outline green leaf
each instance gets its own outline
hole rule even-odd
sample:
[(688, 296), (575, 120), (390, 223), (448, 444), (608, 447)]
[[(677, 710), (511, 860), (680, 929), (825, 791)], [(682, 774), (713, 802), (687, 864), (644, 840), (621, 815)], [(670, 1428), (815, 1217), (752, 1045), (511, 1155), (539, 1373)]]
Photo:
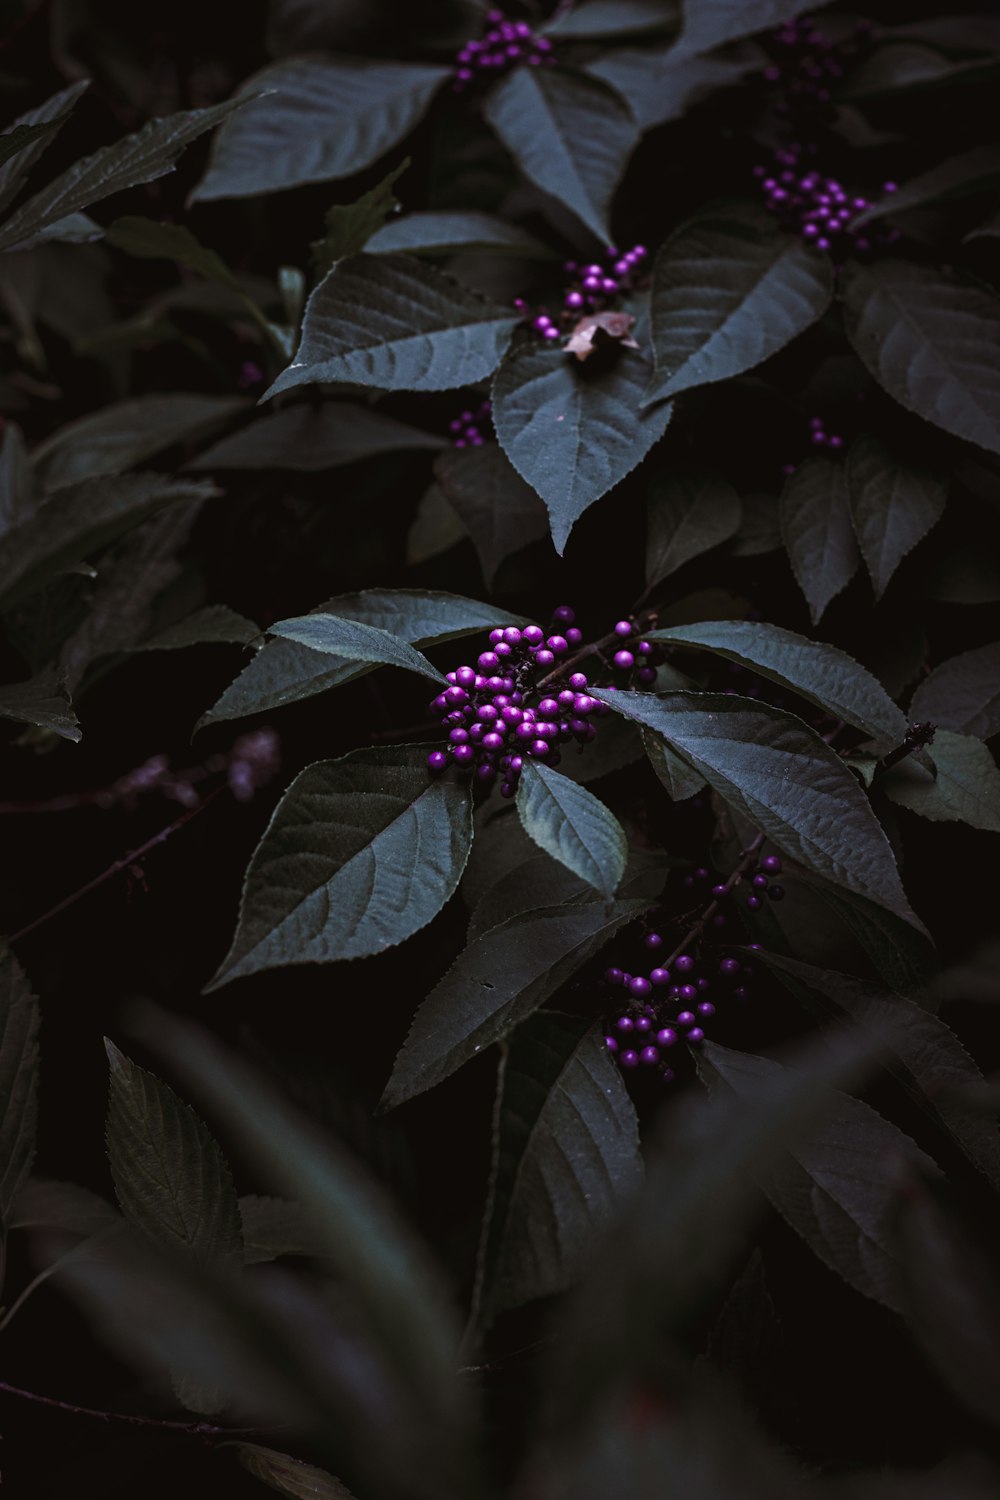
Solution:
[(736, 490), (724, 477), (705, 469), (679, 465), (662, 471), (652, 481), (648, 498), (648, 525), (646, 555), (646, 583), (651, 586), (663, 580), (692, 559), (730, 539), (739, 529), (742, 504)]
[(526, 759), (518, 786), (516, 806), (525, 830), (537, 845), (610, 901), (624, 874), (627, 852), (625, 833), (615, 817), (600, 799), (575, 782), (538, 762)]
[(367, 243), (368, 253), (413, 254), (451, 256), (462, 252), (477, 251), (542, 260), (554, 259), (557, 254), (520, 227), (492, 214), (476, 210), (462, 211), (416, 211), (385, 224)]
[(916, 689), (909, 707), (909, 718), (915, 722), (929, 721), (938, 726), (985, 740), (1000, 732), (1000, 641), (952, 657), (934, 669)]
[(913, 927), (894, 915), (859, 897), (824, 884), (817, 888), (825, 903), (845, 925), (867, 955), (876, 973), (898, 993), (909, 995), (920, 989), (936, 968), (935, 953), (928, 937), (915, 931)]
[[(894, 1228), (895, 1200), (901, 1167), (912, 1164), (936, 1176), (937, 1168), (912, 1140), (868, 1105), (845, 1094), (829, 1091), (829, 1116), (807, 1143), (794, 1146), (786, 1158), (761, 1175), (761, 1183), (775, 1208), (826, 1265), (860, 1293), (899, 1312), (905, 1308)], [(782, 1064), (706, 1042), (702, 1053), (709, 1070), (739, 1095), (749, 1099), (769, 1097), (776, 1076), (784, 1071)]]
[(779, 502), (776, 496), (762, 493), (753, 493), (742, 497), (742, 516), (740, 528), (732, 542), (731, 556), (760, 556), (780, 550), (782, 543), (780, 525)]
[(660, 50), (646, 46), (641, 50), (614, 48), (586, 63), (586, 71), (610, 85), (627, 101), (643, 132), (680, 118), (694, 105), (718, 89), (735, 86), (749, 73), (760, 68), (760, 54), (752, 47), (724, 57), (683, 55), (675, 46)]
[[(317, 607), (316, 613), (328, 613), (386, 630), (417, 647), (440, 643), (499, 626), (520, 625), (524, 619), (486, 604), (445, 593), (422, 590), (372, 590), (334, 598)], [(200, 722), (199, 726), (269, 711), (341, 685), (371, 668), (333, 662), (324, 652), (277, 638), (264, 646)]]
[(378, 453), (411, 449), (438, 452), (444, 445), (444, 439), (360, 403), (330, 401), (317, 406), (306, 402), (262, 414), (240, 430), (227, 436), (187, 463), (187, 470), (247, 469), (254, 470), (273, 468), (297, 471), (322, 471), (355, 462)]
[(27, 453), (21, 431), (15, 424), (8, 421), (0, 438), (0, 537), (33, 513), (39, 502), (37, 494), (32, 462)]
[(870, 899), (923, 931), (922, 925), (908, 905), (887, 838), (852, 772), (815, 732), (793, 716), (754, 700), (719, 694), (667, 693), (662, 695), (593, 689), (593, 693), (613, 709), (657, 732), (739, 814), (766, 834), (781, 850), (820, 877)]
[(443, 67), (344, 56), (283, 59), (251, 77), (242, 87), (241, 98), (259, 96), (229, 122), (215, 140), (208, 169), (192, 195), (192, 201), (244, 197), (348, 177), (377, 161), (416, 126), (450, 70)]
[(325, 1254), (325, 1247), (313, 1221), (300, 1204), (283, 1198), (255, 1195), (242, 1195), (239, 1200), (239, 1209), (242, 1222), (244, 1264), (266, 1263), (287, 1255), (317, 1257)]
[(472, 842), (471, 785), (430, 778), (424, 747), (399, 746), (356, 750), (337, 760), (314, 763), (299, 774), (281, 800), (253, 856), (246, 877), (238, 924), (232, 947), (209, 990), (242, 976), (283, 965), (334, 961), (376, 954), (401, 942), (429, 923), (457, 888)]
[(196, 610), (176, 623), (137, 643), (134, 649), (140, 651), (184, 649), (198, 644), (230, 644), (249, 645), (260, 637), (261, 631), (256, 624), (223, 605), (209, 605)]
[(161, 223), (144, 217), (130, 216), (117, 219), (108, 229), (106, 239), (113, 247), (137, 258), (154, 259), (167, 259), (232, 292), (259, 327), (266, 331), (270, 326), (267, 318), (255, 300), (245, 291), (236, 275), (216, 252), (203, 245), (187, 226)]
[(462, 450), (448, 447), (435, 461), (434, 470), (441, 491), (467, 531), (479, 556), (486, 585), (492, 589), (499, 566), (509, 555), (527, 545), (548, 535), (548, 521), (545, 509), (536, 493), (517, 472), (501, 448), (491, 442)]
[(241, 1466), (263, 1484), (293, 1500), (353, 1500), (351, 1493), (339, 1480), (326, 1471), (287, 1454), (245, 1441), (238, 1441), (222, 1445), (234, 1447)]
[[(412, 1493), (415, 1499), (479, 1493), (469, 1469), (469, 1404), (455, 1365), (459, 1338), (451, 1296), (429, 1254), (376, 1181), (335, 1142), (306, 1124), (248, 1068), (203, 1032), (159, 1013), (148, 1023), (149, 1038), (220, 1119), (234, 1145), (274, 1187), (300, 1203), (316, 1227), (324, 1255), (339, 1282), (334, 1322), (324, 1304), (308, 1297), (308, 1284), (268, 1305), (279, 1329), (290, 1325), (293, 1348), (303, 1347), (309, 1374), (299, 1391), (298, 1428), (315, 1412), (315, 1431), (333, 1430), (363, 1468), (374, 1473), (374, 1493)], [(373, 1440), (385, 1451), (369, 1451)]]
[(634, 725), (623, 719), (611, 717), (604, 720), (595, 739), (571, 752), (568, 747), (563, 749), (562, 773), (583, 785), (643, 760), (643, 748), (641, 736)]
[(519, 320), (517, 315), (485, 301), (434, 267), (406, 256), (360, 256), (336, 266), (313, 291), (304, 314), (301, 342), (290, 366), (274, 381), (265, 398), (306, 383), (339, 382), (372, 386), (384, 390), (438, 391), (452, 389), (482, 381), (496, 368)]
[(809, 0), (683, 0), (684, 26), (677, 47), (679, 54), (701, 53), (743, 37), (774, 28), (810, 9)]
[[(532, 852), (511, 868), (500, 868), (495, 879), (476, 899), (471, 911), (467, 933), (468, 945), (486, 932), (516, 916), (545, 907), (593, 901), (592, 889), (587, 883), (561, 865), (554, 866), (550, 856), (537, 851), (536, 846), (530, 845)], [(474, 888), (466, 889), (464, 885), (462, 893), (470, 902), (474, 899)]]
[(233, 1273), (243, 1264), (243, 1245), (239, 1206), (231, 1173), (219, 1146), (194, 1111), (157, 1077), (136, 1065), (105, 1038), (110, 1071), (106, 1140), (115, 1192), (124, 1215), (151, 1241), (191, 1257), (200, 1266), (223, 1273)]
[(976, 147), (946, 160), (930, 170), (906, 181), (893, 193), (884, 195), (851, 220), (852, 231), (872, 221), (931, 203), (951, 200), (988, 189), (1000, 179), (1000, 147), (994, 144)]
[(855, 262), (846, 270), (843, 288), (845, 326), (851, 344), (874, 378), (898, 403), (942, 429), (996, 453), (1000, 453), (1000, 372), (994, 355), (1000, 335), (1000, 301), (961, 274), (929, 264), (882, 259), (867, 266)]
[(930, 754), (936, 773), (934, 777), (910, 756), (881, 777), (880, 786), (892, 801), (931, 821), (961, 821), (977, 829), (1000, 832), (1000, 771), (989, 748), (979, 739), (941, 728), (936, 734)]
[(345, 659), (353, 664), (361, 662), (393, 666), (419, 674), (447, 688), (447, 679), (419, 652), (402, 639), (382, 629), (329, 613), (313, 613), (303, 617), (278, 621), (268, 627), (271, 634), (308, 647), (313, 650)]
[(45, 232), (76, 212), (125, 189), (157, 179), (172, 171), (180, 154), (192, 142), (240, 108), (244, 101), (240, 98), (201, 110), (185, 111), (152, 120), (139, 131), (80, 160), (16, 210), (0, 227), (0, 250), (25, 249), (47, 236)]
[(0, 212), (6, 209), (18, 194), (31, 169), (51, 143), (74, 109), (77, 101), (89, 86), (89, 80), (82, 80), (59, 92), (39, 106), (20, 115), (0, 139)]
[(508, 1042), (498, 1081), (494, 1181), (480, 1254), (485, 1317), (564, 1290), (583, 1274), (600, 1236), (632, 1196), (642, 1179), (637, 1118), (619, 1072), (590, 1019), (540, 1012), (520, 1026)]
[(780, 499), (780, 518), (783, 539), (795, 577), (809, 606), (811, 620), (816, 625), (830, 603), (851, 581), (860, 563), (858, 544), (852, 524), (847, 472), (843, 463), (832, 459), (810, 456), (785, 482)]
[(159, 393), (109, 404), (64, 426), (35, 449), (32, 456), (38, 476), (48, 492), (100, 475), (118, 474), (175, 444), (196, 440), (218, 425), (246, 410), (247, 402), (241, 398), (178, 393)]
[(151, 513), (163, 507), (208, 499), (217, 493), (209, 481), (182, 480), (169, 475), (139, 473), (113, 477), (97, 477), (64, 487), (29, 517), (5, 533), (0, 571), (0, 599), (6, 607), (38, 588), (51, 577), (103, 547)]
[(764, 952), (759, 958), (798, 994), (806, 992), (823, 1017), (848, 1018), (879, 1041), (884, 1062), (925, 1112), (937, 1120), (972, 1163), (985, 1175), (994, 1187), (1000, 1187), (1000, 1134), (995, 1123), (981, 1118), (957, 1101), (960, 1089), (984, 1084), (984, 1076), (952, 1030), (937, 1016), (912, 1001), (850, 975), (815, 967), (780, 955)]
[(500, 366), (492, 385), (493, 419), (499, 441), (514, 467), (542, 498), (549, 512), (554, 545), (561, 556), (575, 520), (637, 466), (665, 431), (672, 411), (668, 404), (643, 413), (638, 408), (649, 373), (648, 363), (638, 351), (614, 350), (607, 362), (596, 359), (582, 363), (562, 352), (533, 343), (524, 345)]
[(944, 513), (947, 497), (947, 483), (940, 474), (903, 462), (875, 437), (865, 433), (852, 444), (848, 454), (847, 475), (851, 520), (876, 597), (879, 601), (901, 560), (927, 535)]
[(606, 243), (610, 237), (609, 216), (613, 196), (640, 134), (626, 102), (608, 85), (581, 72), (546, 67), (513, 69), (489, 94), (483, 107), (484, 114), (529, 181), (567, 206), (597, 238)]
[(58, 674), (49, 669), (24, 682), (0, 686), (0, 718), (33, 725), (45, 729), (73, 742), (79, 742), (83, 735), (67, 691)]
[(774, 229), (755, 214), (742, 219), (704, 220), (680, 227), (662, 247), (654, 265), (651, 304), (651, 329), (656, 369), (645, 398), (651, 403), (688, 389), (723, 380), (756, 367), (821, 318), (834, 294), (829, 258), (807, 247), (802, 241)]
[[(745, 1233), (761, 1205), (755, 1180), (819, 1123), (830, 1106), (829, 1087), (859, 1073), (871, 1051), (857, 1039), (835, 1038), (833, 1048), (796, 1053), (793, 1066), (767, 1074), (758, 1094), (740, 1098), (721, 1090), (710, 1099), (687, 1090), (647, 1141), (645, 1183), (608, 1237), (583, 1285), (569, 1299), (542, 1376), (553, 1412), (552, 1423), (560, 1434), (575, 1441), (621, 1394), (631, 1396), (651, 1375), (658, 1390), (669, 1336), (696, 1329), (708, 1295), (726, 1283)], [(656, 1480), (662, 1494), (662, 1473)]]
[(657, 777), (666, 790), (672, 801), (683, 801), (701, 792), (705, 785), (705, 780), (701, 773), (691, 768), (670, 746), (649, 730), (642, 730), (642, 740), (647, 756)]
[(40, 1016), (37, 1000), (31, 991), (27, 977), (13, 954), (5, 948), (0, 954), (0, 1244), (4, 1241), (11, 1225), (12, 1211), (26, 1183), (35, 1154), (38, 1101), (38, 1035)]
[(905, 737), (909, 722), (872, 674), (837, 647), (813, 641), (775, 625), (737, 620), (708, 622), (646, 632), (646, 638), (706, 651), (744, 666), (768, 680), (781, 684), (831, 715), (865, 732), (882, 754), (898, 745)]
[(324, 276), (336, 262), (360, 253), (399, 205), (392, 190), (395, 183), (411, 164), (407, 158), (371, 189), (351, 204), (332, 206), (325, 215), (325, 232), (323, 238), (311, 246), (317, 276)]
[(494, 1042), (502, 1039), (553, 995), (579, 967), (591, 959), (620, 928), (636, 918), (649, 904), (635, 899), (607, 906), (602, 902), (543, 908), (515, 916), (472, 941), (418, 1008), (379, 1107), (387, 1111), (434, 1086)]
[(575, 6), (558, 11), (541, 29), (547, 36), (559, 38), (597, 38), (621, 36), (675, 25), (678, 18), (678, 8), (674, 0), (582, 0)]
[(75, 1183), (34, 1177), (30, 1177), (23, 1185), (11, 1210), (9, 1228), (53, 1230), (73, 1234), (81, 1238), (90, 1238), (121, 1224), (121, 1215), (105, 1198)]

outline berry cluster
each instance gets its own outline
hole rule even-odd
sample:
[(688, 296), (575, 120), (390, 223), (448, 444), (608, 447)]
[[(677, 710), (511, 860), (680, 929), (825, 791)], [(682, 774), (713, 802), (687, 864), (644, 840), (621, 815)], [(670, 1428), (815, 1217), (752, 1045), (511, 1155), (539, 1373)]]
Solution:
[(448, 729), (448, 748), (428, 754), (429, 771), (439, 775), (451, 762), (489, 788), (499, 775), (501, 796), (513, 797), (526, 756), (555, 766), (560, 760), (559, 745), (575, 740), (581, 747), (597, 735), (593, 719), (605, 716), (608, 707), (587, 693), (588, 679), (582, 672), (572, 672), (564, 688), (546, 693), (544, 685), (559, 661), (582, 642), (581, 632), (575, 626), (573, 608), (563, 605), (553, 611), (553, 632), (547, 636), (539, 626), (495, 628), (489, 635), (489, 648), (479, 655), (475, 666), (465, 664), (446, 674), (450, 686), (429, 705)]
[[(825, 419), (821, 416), (814, 416), (809, 419), (809, 443), (814, 448), (824, 448), (832, 452), (843, 450), (845, 440), (841, 434), (831, 433), (827, 430)], [(782, 465), (782, 472), (787, 477), (795, 473), (797, 468), (796, 464), (789, 462)]]
[(620, 672), (634, 672), (637, 681), (645, 687), (656, 681), (656, 671), (653, 665), (656, 649), (652, 642), (645, 640), (632, 641), (630, 638), (635, 634), (635, 628), (629, 620), (619, 620), (614, 627), (614, 632), (618, 645), (612, 657), (613, 666)]
[[(753, 170), (764, 193), (766, 206), (790, 230), (798, 233), (806, 243), (831, 254), (838, 264), (851, 254), (865, 254), (874, 247), (894, 243), (899, 237), (899, 231), (877, 228), (871, 233), (863, 225), (861, 234), (852, 227), (855, 219), (869, 206), (869, 198), (852, 195), (836, 178), (825, 176), (803, 160), (813, 153), (798, 142), (776, 150), (774, 166), (756, 165)], [(881, 187), (882, 194), (892, 194), (898, 185), (886, 180)]]
[[(658, 1070), (665, 1083), (673, 1083), (677, 1073), (668, 1061), (679, 1042), (696, 1047), (706, 1038), (705, 1026), (716, 1013), (719, 1001), (747, 1002), (751, 993), (745, 981), (753, 974), (752, 966), (730, 956), (714, 962), (683, 952), (674, 959), (671, 969), (655, 966), (645, 975), (629, 973), (613, 966), (604, 971), (604, 982), (612, 989), (625, 992), (626, 1002), (605, 1033), (605, 1045), (624, 1071), (641, 1067)], [(650, 931), (643, 940), (647, 951), (654, 954), (665, 946), (665, 939), (659, 931)]]
[(603, 264), (595, 261), (582, 264), (567, 260), (563, 270), (572, 278), (563, 289), (562, 307), (553, 317), (545, 307), (533, 314), (523, 298), (515, 299), (514, 305), (524, 316), (530, 327), (545, 341), (552, 342), (560, 338), (582, 314), (605, 309), (610, 302), (632, 287), (635, 275), (648, 254), (647, 248), (640, 244), (623, 253), (610, 246)]
[(492, 404), (488, 399), (483, 401), (476, 410), (465, 410), (449, 423), (449, 431), (452, 435), (452, 445), (457, 448), (463, 448), (469, 446), (482, 446), (488, 439), (488, 434), (484, 435), (483, 428), (491, 420)]
[(174, 771), (166, 754), (157, 754), (122, 775), (112, 785), (93, 793), (78, 794), (66, 805), (79, 805), (86, 801), (102, 809), (121, 807), (131, 811), (142, 796), (154, 792), (186, 808), (195, 807), (201, 800), (203, 794), (198, 787), (224, 772), (232, 795), (239, 801), (248, 801), (280, 772), (280, 739), (273, 729), (266, 726), (237, 738), (228, 754), (220, 752), (211, 756), (201, 765)]
[(780, 85), (790, 107), (815, 104), (825, 105), (829, 103), (832, 89), (845, 72), (838, 46), (824, 36), (809, 17), (800, 17), (786, 23), (771, 33), (766, 41), (773, 60), (763, 71), (764, 79), (771, 84)]
[(480, 74), (490, 78), (521, 64), (537, 66), (552, 62), (552, 44), (546, 37), (537, 35), (527, 21), (509, 21), (501, 10), (491, 8), (486, 17), (489, 28), (481, 40), (471, 40), (464, 45), (457, 55), (453, 75), (453, 90), (463, 92)]

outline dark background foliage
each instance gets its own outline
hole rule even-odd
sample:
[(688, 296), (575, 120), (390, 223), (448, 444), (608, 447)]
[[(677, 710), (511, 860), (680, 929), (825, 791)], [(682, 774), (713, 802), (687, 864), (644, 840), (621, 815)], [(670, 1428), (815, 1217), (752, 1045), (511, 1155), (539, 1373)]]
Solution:
[[(43, 1277), (0, 1330), (2, 1475), (12, 1494), (265, 1494), (369, 1497), (756, 1494), (988, 1496), (1000, 1408), (994, 911), (1000, 781), (988, 746), (1000, 727), (998, 236), (1000, 26), (991, 6), (830, 6), (811, 13), (824, 44), (810, 51), (796, 4), (591, 0), (510, 10), (554, 42), (556, 62), (453, 88), (455, 54), (490, 24), (478, 4), (283, 0), (240, 7), (8, 0), (0, 6), (0, 93), (10, 122), (83, 78), (91, 81), (0, 220), (0, 832), (0, 1003), (0, 1224), (6, 1244), (4, 1308)], [(378, 780), (401, 743), (414, 805), (425, 793), (428, 681), (340, 646), (312, 667), (343, 668), (343, 686), (223, 709), (231, 683), (327, 603), (331, 631), (358, 617), (422, 648), (439, 673), (475, 659), (497, 614), (544, 623), (567, 601), (585, 642), (601, 641), (623, 615), (640, 632), (774, 627), (840, 651), (829, 677), (779, 638), (773, 674), (664, 638), (656, 683), (630, 708), (688, 781), (666, 787), (629, 721), (610, 714), (571, 769), (604, 752), (605, 773), (587, 783), (637, 859), (617, 896), (641, 903), (556, 973), (556, 929), (513, 927), (491, 952), (497, 982), (526, 954), (543, 975), (516, 1015), (434, 1076), (400, 1050), (419, 1011), (430, 1052), (484, 987), (461, 967), (439, 1007), (420, 1010), (489, 919), (491, 879), (514, 868), (505, 914), (608, 915), (580, 865), (596, 826), (549, 809), (515, 850), (513, 808), (479, 788), (436, 815), (461, 847), (452, 881), (393, 937), (353, 950), (328, 912), (323, 963), (268, 935), (285, 875), (264, 880), (264, 955), (206, 994), (234, 939), (245, 872), (295, 777), (353, 751)], [(643, 961), (641, 934), (655, 924), (672, 952), (710, 899), (692, 871), (750, 878), (758, 829), (784, 861), (785, 900), (748, 913), (742, 879), (725, 930), (695, 934), (708, 973), (726, 952), (756, 966), (748, 1002), (720, 999), (705, 1049), (678, 1047), (677, 1080), (614, 1068), (599, 1039), (621, 1009), (602, 972)], [(267, 165), (289, 85), (193, 129), (185, 149), (93, 205), (91, 228), (6, 234), (35, 192), (156, 117), (223, 106), (260, 70), (307, 65), (347, 78), (359, 57), (408, 66), (421, 100), (400, 110), (369, 74), (353, 160), (347, 114), (298, 122), (289, 159)], [(561, 306), (573, 262), (604, 255), (601, 219), (619, 246), (649, 251), (613, 303), (634, 315), (638, 352), (600, 344), (591, 363), (545, 347), (529, 320)], [(791, 141), (815, 147), (815, 167), (879, 204), (896, 182), (900, 209), (820, 252), (766, 207), (760, 180)], [(862, 822), (809, 823), (820, 799), (759, 791), (760, 755), (779, 730)], [(242, 1279), (239, 1195), (281, 1194), (280, 1225)], [(415, 277), (438, 321), (418, 351), (384, 352), (420, 299), (391, 276)], [(142, 397), (155, 426), (180, 395), (214, 399), (143, 447), (125, 404)], [(426, 599), (464, 600), (466, 640), (414, 624)], [(284, 411), (309, 422), (264, 455), (226, 456)], [(551, 1149), (544, 1183), (516, 1130), (542, 1097)], [(578, 449), (531, 422), (548, 401), (580, 404)], [(528, 88), (577, 90), (563, 120), (524, 114)], [(453, 421), (492, 396), (483, 446), (453, 447)], [(412, 839), (393, 865), (433, 892), (438, 860)], [(425, 213), (464, 216), (447, 255), (412, 228)], [(348, 862), (333, 820), (318, 833), (319, 884)], [(738, 293), (747, 322), (705, 350), (689, 328), (718, 324)], [(513, 1159), (521, 1192), (501, 1225), (488, 1196)], [(709, 713), (729, 723), (727, 770), (696, 728)], [(592, 685), (646, 687), (608, 662), (585, 660)], [(394, 626), (366, 604), (335, 602), (374, 589), (393, 592)], [(120, 485), (125, 499), (105, 527), (80, 520)], [(475, 802), (475, 851), (462, 886), (462, 823)], [(224, 153), (247, 130), (249, 186)], [(879, 860), (905, 884), (869, 901)], [(937, 723), (933, 744), (906, 737), (911, 719)], [(403, 233), (391, 263), (369, 238)], [(839, 1049), (845, 1016), (868, 1037)], [(341, 165), (312, 170), (318, 140)]]

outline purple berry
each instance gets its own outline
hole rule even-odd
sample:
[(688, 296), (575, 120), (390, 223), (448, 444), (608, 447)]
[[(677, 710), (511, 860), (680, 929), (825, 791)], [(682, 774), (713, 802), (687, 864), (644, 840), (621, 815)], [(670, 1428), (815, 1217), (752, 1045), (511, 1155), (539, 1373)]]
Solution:
[(760, 863), (760, 869), (767, 874), (772, 875), (781, 873), (783, 867), (780, 857), (773, 855), (768, 855), (763, 858)]
[(688, 954), (682, 954), (675, 960), (675, 967), (678, 973), (687, 973), (694, 969), (696, 960)]
[(677, 1033), (673, 1028), (665, 1027), (657, 1031), (656, 1036), (656, 1041), (659, 1046), (664, 1047), (668, 1047), (674, 1045), (677, 1040)]
[(739, 961), (733, 958), (724, 958), (719, 965), (719, 973), (728, 978), (734, 977), (741, 972), (742, 967)]
[(532, 648), (540, 645), (544, 639), (544, 633), (537, 625), (529, 625), (522, 630), (522, 641)]
[(434, 773), (439, 773), (444, 770), (447, 764), (447, 755), (441, 751), (432, 751), (427, 758), (427, 762), (429, 770)]
[(614, 627), (614, 634), (620, 638), (624, 639), (632, 635), (633, 629), (631, 622), (624, 620), (619, 620)]
[(580, 645), (583, 639), (581, 631), (575, 626), (570, 626), (565, 632), (566, 640), (571, 647)]
[(653, 969), (649, 976), (651, 984), (658, 987), (668, 984), (670, 980), (670, 970), (658, 967)]
[(660, 1059), (658, 1048), (652, 1045), (648, 1045), (642, 1049), (640, 1056), (641, 1062), (646, 1065), (655, 1065), (659, 1063)]
[(746, 898), (746, 906), (751, 910), (756, 910), (760, 908), (762, 904), (761, 898), (755, 895), (751, 895)]
[(759, 890), (766, 890), (769, 884), (768, 876), (762, 874), (758, 874), (753, 876), (751, 883), (754, 889)]
[(605, 1035), (604, 1040), (607, 1050), (612, 1053), (616, 1053), (618, 1050), (618, 1043), (617, 1039), (610, 1035)]
[(535, 660), (539, 666), (550, 667), (555, 663), (555, 657), (552, 651), (543, 647), (535, 653)]
[(624, 1068), (633, 1068), (637, 1066), (639, 1062), (639, 1053), (632, 1049), (627, 1049), (620, 1053), (619, 1059), (620, 1065)]
[(689, 1030), (686, 1037), (686, 1041), (691, 1045), (699, 1045), (704, 1039), (705, 1034), (702, 1028), (695, 1026)]
[(683, 1028), (688, 1028), (695, 1025), (697, 1019), (695, 1014), (687, 1009), (679, 1013), (676, 1018), (676, 1023)]
[(717, 900), (725, 898), (729, 893), (728, 887), (723, 883), (712, 885), (711, 892), (712, 896)]
[(550, 748), (546, 740), (540, 738), (533, 741), (529, 747), (529, 753), (535, 758), (544, 759), (550, 755)]
[(557, 656), (566, 654), (568, 647), (568, 643), (564, 637), (558, 634), (554, 634), (547, 639), (546, 645), (553, 654)]
[(712, 1002), (708, 1001), (702, 1001), (697, 1006), (697, 1012), (699, 1016), (706, 1017), (710, 1017), (715, 1014), (716, 1008)]
[(642, 1014), (635, 1019), (635, 1030), (639, 1033), (645, 1034), (651, 1031), (653, 1024), (652, 1018), (648, 1015)]
[(572, 625), (575, 620), (575, 612), (571, 606), (567, 605), (559, 605), (553, 611), (553, 619), (558, 623), (562, 625)]
[(455, 763), (461, 766), (467, 766), (472, 762), (475, 756), (475, 751), (472, 745), (468, 744), (460, 744), (454, 748), (452, 755)]
[(663, 943), (663, 939), (660, 933), (654, 932), (648, 932), (644, 938), (644, 945), (647, 949), (654, 950), (659, 949)]
[(620, 985), (623, 981), (623, 974), (622, 970), (616, 967), (609, 967), (605, 972), (603, 977), (607, 983), (614, 985)]
[(628, 987), (631, 993), (638, 997), (647, 995), (651, 992), (652, 986), (649, 980), (641, 976), (635, 976), (630, 981)]
[(775, 884), (770, 887), (768, 892), (769, 898), (773, 901), (779, 901), (783, 899), (785, 895), (785, 890), (781, 885)]
[(691, 984), (684, 984), (679, 987), (679, 999), (690, 1004), (697, 998), (698, 991), (696, 986)]
[(623, 1015), (616, 1021), (616, 1029), (623, 1034), (631, 1033), (634, 1029), (635, 1024), (633, 1018), (628, 1015)]

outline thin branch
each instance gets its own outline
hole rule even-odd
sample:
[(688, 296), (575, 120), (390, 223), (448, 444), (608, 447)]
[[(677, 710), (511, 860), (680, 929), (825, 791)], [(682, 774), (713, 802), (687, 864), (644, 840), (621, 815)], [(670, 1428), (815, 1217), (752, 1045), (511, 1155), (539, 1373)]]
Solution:
[(743, 852), (740, 861), (724, 883), (725, 889), (723, 893), (713, 899), (686, 932), (673, 953), (662, 961), (662, 968), (671, 969), (677, 959), (701, 934), (712, 917), (719, 909), (721, 901), (738, 885), (755, 860), (766, 838), (765, 833), (759, 833)]
[(110, 1423), (115, 1422), (155, 1429), (180, 1432), (201, 1437), (230, 1437), (261, 1435), (276, 1430), (272, 1428), (247, 1427), (237, 1428), (220, 1426), (203, 1421), (182, 1421), (90, 1408), (21, 1388), (0, 1380), (0, 1393), (75, 1415)]
[(139, 862), (202, 812), (228, 788), (221, 785), (137, 849), (129, 852), (111, 864), (99, 875), (74, 891), (47, 911), (8, 938), (9, 943), (18, 942), (72, 906), (79, 900), (115, 876)]

